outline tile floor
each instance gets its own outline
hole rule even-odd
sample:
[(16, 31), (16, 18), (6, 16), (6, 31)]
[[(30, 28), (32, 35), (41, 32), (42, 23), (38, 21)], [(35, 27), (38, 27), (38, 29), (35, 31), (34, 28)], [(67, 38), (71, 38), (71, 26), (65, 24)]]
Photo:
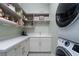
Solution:
[(43, 52), (44, 53), (40, 52), (29, 52), (28, 56), (54, 56), (54, 54), (49, 52), (45, 52), (47, 53)]

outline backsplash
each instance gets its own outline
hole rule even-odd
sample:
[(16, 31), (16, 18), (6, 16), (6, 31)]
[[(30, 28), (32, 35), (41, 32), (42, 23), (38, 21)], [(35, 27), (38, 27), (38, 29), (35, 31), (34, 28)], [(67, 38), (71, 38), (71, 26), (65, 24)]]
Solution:
[(34, 34), (32, 33), (41, 34), (49, 34), (49, 24), (47, 23), (42, 23), (44, 22), (41, 23), (37, 24), (39, 23), (34, 24), (34, 27), (32, 28), (27, 28), (26, 31), (27, 29), (27, 34)]
[(17, 26), (18, 25), (14, 25), (8, 24), (10, 25), (0, 23), (0, 40), (8, 39), (16, 37), (22, 35), (20, 34), (21, 32), (21, 27)]
[(34, 32), (37, 33), (42, 33), (40, 34), (44, 33), (48, 33), (49, 31), (49, 26), (44, 26), (46, 25), (42, 26), (36, 26)]

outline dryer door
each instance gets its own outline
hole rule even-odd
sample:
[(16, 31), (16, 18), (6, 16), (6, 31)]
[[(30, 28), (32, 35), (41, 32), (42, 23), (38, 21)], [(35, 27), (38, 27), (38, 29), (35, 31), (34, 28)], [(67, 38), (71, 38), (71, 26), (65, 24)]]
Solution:
[(59, 46), (58, 46), (56, 50), (56, 56), (71, 56), (70, 52), (64, 48)]
[(57, 9), (56, 14), (56, 22), (59, 27), (64, 27), (68, 25), (74, 20), (78, 13), (79, 9), (79, 4), (75, 3), (60, 3)]

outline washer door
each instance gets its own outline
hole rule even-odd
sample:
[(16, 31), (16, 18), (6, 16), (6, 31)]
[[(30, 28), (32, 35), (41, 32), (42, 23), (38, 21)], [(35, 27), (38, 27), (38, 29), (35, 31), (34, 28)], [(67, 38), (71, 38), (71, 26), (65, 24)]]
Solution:
[(59, 46), (58, 46), (56, 50), (56, 56), (71, 56), (70, 52), (64, 48)]
[(57, 9), (56, 14), (56, 22), (59, 27), (64, 27), (68, 25), (74, 20), (78, 13), (79, 9), (79, 4), (75, 3), (60, 3)]

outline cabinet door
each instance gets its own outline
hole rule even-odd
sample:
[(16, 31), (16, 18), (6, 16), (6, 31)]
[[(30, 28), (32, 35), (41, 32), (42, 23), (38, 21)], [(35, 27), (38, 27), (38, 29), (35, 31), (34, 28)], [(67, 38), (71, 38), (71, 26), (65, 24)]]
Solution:
[(40, 52), (40, 47), (39, 42), (40, 44), (40, 39), (38, 38), (30, 38), (30, 51), (33, 52)]
[(25, 40), (23, 44), (22, 53), (23, 55), (27, 55), (29, 51), (29, 40)]
[(51, 38), (41, 38), (41, 52), (51, 52)]
[(27, 50), (27, 56), (30, 49), (30, 42), (29, 38), (26, 42), (27, 48), (26, 46)]
[(16, 56), (16, 54), (15, 49), (12, 49), (8, 51), (6, 55), (9, 56)]
[(22, 56), (22, 47), (21, 42), (19, 45), (18, 43), (18, 47), (17, 45), (15, 50), (16, 52), (16, 56)]

